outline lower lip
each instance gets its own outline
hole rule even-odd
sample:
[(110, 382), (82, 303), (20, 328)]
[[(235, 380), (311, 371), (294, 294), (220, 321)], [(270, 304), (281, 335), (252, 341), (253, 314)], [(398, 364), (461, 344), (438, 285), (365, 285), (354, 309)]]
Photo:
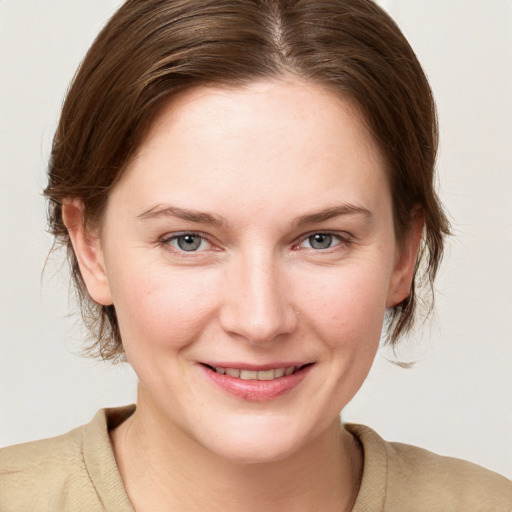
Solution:
[(290, 391), (294, 388), (304, 379), (314, 365), (310, 365), (288, 376), (284, 376), (270, 381), (249, 380), (245, 380), (218, 373), (200, 364), (200, 366), (210, 380), (225, 391), (234, 396), (249, 401), (262, 402), (271, 400), (280, 396)]

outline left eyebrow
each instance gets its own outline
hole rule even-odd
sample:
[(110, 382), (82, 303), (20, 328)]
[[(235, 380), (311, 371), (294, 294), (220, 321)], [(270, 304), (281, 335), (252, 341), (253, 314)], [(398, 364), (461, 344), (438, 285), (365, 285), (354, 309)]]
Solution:
[(296, 219), (293, 224), (297, 226), (322, 222), (341, 216), (350, 215), (363, 215), (367, 217), (372, 217), (372, 212), (365, 208), (351, 204), (342, 204), (344, 205), (334, 206), (326, 209), (301, 216)]

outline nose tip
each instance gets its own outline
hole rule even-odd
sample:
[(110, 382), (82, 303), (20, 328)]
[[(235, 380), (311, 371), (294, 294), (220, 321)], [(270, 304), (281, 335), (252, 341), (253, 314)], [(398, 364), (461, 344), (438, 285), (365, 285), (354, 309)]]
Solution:
[(292, 304), (291, 297), (283, 278), (276, 265), (254, 265), (246, 266), (235, 273), (230, 273), (226, 290), (226, 298), (221, 314), (221, 323), (224, 330), (232, 335), (236, 335), (242, 337), (253, 344), (265, 344), (294, 331), (297, 324), (297, 313)]

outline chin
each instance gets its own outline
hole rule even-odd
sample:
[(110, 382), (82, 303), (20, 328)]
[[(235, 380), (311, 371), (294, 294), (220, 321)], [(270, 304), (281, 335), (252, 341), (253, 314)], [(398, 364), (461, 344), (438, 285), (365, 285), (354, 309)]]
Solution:
[(249, 465), (273, 463), (285, 460), (297, 452), (298, 447), (294, 442), (287, 445), (284, 444), (283, 440), (273, 441), (262, 439), (262, 442), (241, 442), (233, 439), (219, 447), (213, 447), (216, 455), (227, 461), (241, 465)]
[(277, 462), (288, 458), (297, 453), (307, 445), (310, 437), (306, 431), (300, 426), (294, 429), (292, 420), (284, 421), (282, 417), (277, 421), (269, 421), (269, 417), (256, 418), (252, 415), (238, 420), (236, 425), (230, 425), (230, 428), (216, 429), (212, 432), (200, 443), (207, 449), (219, 457), (237, 464), (261, 464)]

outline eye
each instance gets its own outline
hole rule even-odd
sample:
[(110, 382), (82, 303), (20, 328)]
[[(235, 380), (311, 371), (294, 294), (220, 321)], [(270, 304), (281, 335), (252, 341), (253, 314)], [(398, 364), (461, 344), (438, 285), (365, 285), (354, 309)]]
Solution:
[(340, 235), (336, 235), (331, 233), (324, 233), (320, 232), (318, 233), (314, 233), (310, 235), (301, 242), (297, 247), (306, 248), (310, 248), (316, 250), (324, 250), (329, 249), (341, 244), (343, 242), (348, 242), (347, 238), (345, 238)]
[(168, 246), (179, 252), (201, 252), (211, 247), (210, 242), (202, 235), (195, 233), (179, 233), (164, 238), (161, 242), (163, 245)]

